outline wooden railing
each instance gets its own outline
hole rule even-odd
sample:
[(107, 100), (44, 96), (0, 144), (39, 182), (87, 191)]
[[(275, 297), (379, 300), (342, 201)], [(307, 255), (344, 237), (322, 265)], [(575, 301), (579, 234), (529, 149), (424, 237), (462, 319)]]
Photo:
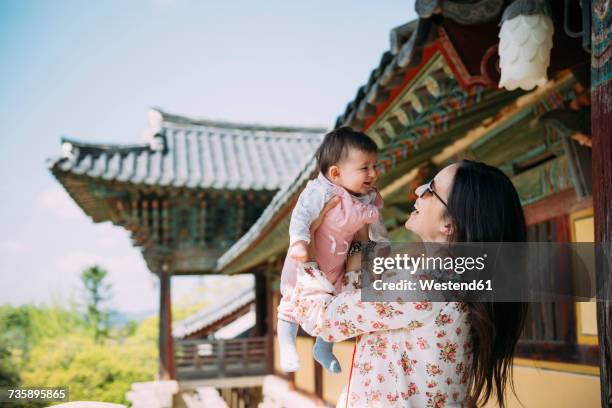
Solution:
[(268, 338), (264, 336), (240, 339), (218, 340), (175, 340), (175, 358), (177, 379), (201, 379), (235, 377), (266, 374), (270, 366), (272, 356), (269, 355)]

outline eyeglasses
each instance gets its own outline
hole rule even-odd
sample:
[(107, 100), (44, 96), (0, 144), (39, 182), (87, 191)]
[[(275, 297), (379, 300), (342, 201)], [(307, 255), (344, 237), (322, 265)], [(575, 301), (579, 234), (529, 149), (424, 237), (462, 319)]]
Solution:
[(429, 193), (436, 197), (444, 206), (448, 208), (448, 206), (446, 202), (434, 191), (433, 188), (434, 178), (427, 183), (419, 188), (423, 189), (421, 193), (417, 193), (418, 198), (422, 198), (428, 193)]

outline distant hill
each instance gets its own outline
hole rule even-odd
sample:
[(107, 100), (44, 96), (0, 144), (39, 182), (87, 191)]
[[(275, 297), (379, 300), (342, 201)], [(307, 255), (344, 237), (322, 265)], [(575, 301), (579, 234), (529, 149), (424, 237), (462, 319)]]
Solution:
[[(212, 309), (225, 302), (227, 298), (231, 298), (236, 293), (241, 293), (247, 288), (254, 285), (252, 276), (246, 275), (231, 276), (217, 275), (203, 276), (202, 284), (194, 286), (192, 290), (172, 302), (173, 316), (173, 320), (179, 321), (197, 312), (202, 312), (208, 309)], [(128, 321), (135, 321), (139, 323), (152, 316), (156, 316), (158, 312), (156, 308), (135, 312), (127, 312), (116, 310), (111, 310), (111, 326), (116, 327), (124, 326)]]
[(124, 312), (116, 310), (111, 310), (110, 324), (114, 327), (119, 327), (123, 326), (130, 321), (135, 321), (139, 323), (145, 319), (149, 317), (153, 316), (157, 314), (157, 310), (153, 309), (134, 312)]

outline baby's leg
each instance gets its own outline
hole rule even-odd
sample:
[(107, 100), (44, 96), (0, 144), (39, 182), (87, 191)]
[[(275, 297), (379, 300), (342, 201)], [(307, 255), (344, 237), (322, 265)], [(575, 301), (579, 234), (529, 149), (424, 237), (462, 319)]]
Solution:
[(288, 372), (296, 372), (299, 368), (299, 359), (295, 345), (298, 328), (298, 324), (293, 317), (293, 311), (294, 305), (292, 301), (293, 293), (297, 279), (297, 263), (287, 256), (281, 275), (280, 290), (282, 296), (277, 311), (277, 331), (280, 353), (280, 364), (283, 371)]
[(280, 365), (282, 370), (286, 372), (294, 372), (298, 370), (300, 365), (299, 362), (299, 358), (295, 344), (298, 328), (298, 324), (284, 320), (278, 318), (277, 323), (277, 332), (279, 344)]
[[(313, 348), (313, 356), (315, 360), (321, 364), (324, 368), (333, 373), (341, 373), (341, 367), (339, 362), (333, 354), (333, 343), (326, 341), (320, 337), (317, 337)], [(343, 283), (342, 284), (344, 272), (339, 276), (335, 276), (333, 282), (334, 292), (339, 294), (342, 289)]]
[(333, 354), (333, 343), (327, 342), (320, 337), (317, 337), (315, 343), (313, 347), (313, 355), (314, 359), (318, 362), (325, 368), (329, 371), (333, 373), (341, 373), (341, 367), (339, 362)]

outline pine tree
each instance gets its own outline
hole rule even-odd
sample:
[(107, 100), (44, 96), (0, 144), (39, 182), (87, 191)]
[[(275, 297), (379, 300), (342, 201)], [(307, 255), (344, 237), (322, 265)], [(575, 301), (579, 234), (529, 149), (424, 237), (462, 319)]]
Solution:
[(111, 298), (111, 284), (106, 283), (107, 271), (99, 266), (95, 265), (83, 271), (81, 275), (81, 279), (85, 287), (86, 314), (85, 315), (86, 321), (93, 333), (94, 339), (98, 344), (108, 337), (110, 326), (110, 312), (103, 308), (103, 304)]

